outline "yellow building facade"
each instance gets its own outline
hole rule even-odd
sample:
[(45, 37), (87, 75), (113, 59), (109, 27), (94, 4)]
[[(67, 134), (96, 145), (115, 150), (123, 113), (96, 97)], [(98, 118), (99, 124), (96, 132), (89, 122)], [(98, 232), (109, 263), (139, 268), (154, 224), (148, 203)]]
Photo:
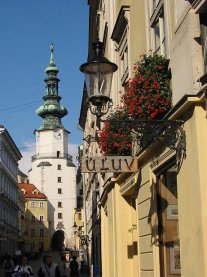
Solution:
[[(134, 63), (139, 60), (141, 54), (160, 54), (170, 59), (172, 98), (172, 108), (165, 117), (166, 122), (179, 120), (183, 123), (175, 129), (170, 129), (168, 138), (163, 140), (158, 137), (147, 147), (134, 150), (138, 160), (139, 171), (135, 173), (110, 174), (84, 173), (85, 200), (87, 213), (86, 223), (89, 236), (96, 237), (95, 223), (100, 219), (101, 237), (101, 265), (100, 276), (115, 277), (129, 276), (134, 277), (184, 277), (207, 276), (206, 250), (207, 204), (205, 198), (207, 177), (205, 168), (207, 160), (207, 148), (205, 144), (207, 137), (206, 110), (206, 44), (207, 38), (206, 25), (207, 1), (161, 0), (140, 0), (136, 1), (116, 0), (101, 0), (99, 1), (89, 1), (90, 10), (89, 27), (89, 56), (92, 55), (91, 43), (98, 37), (104, 42), (106, 58), (118, 65), (118, 71), (114, 74), (112, 87), (110, 96), (113, 100), (114, 106), (119, 104), (124, 91), (124, 85), (132, 75)], [(84, 138), (88, 135), (95, 136), (96, 130), (96, 119), (84, 105), (86, 95), (84, 91), (80, 122), (84, 130)], [(98, 144), (84, 142), (83, 156), (101, 156)], [(93, 257), (94, 246), (92, 242), (91, 251)], [(90, 264), (95, 264), (92, 258)]]
[(24, 183), (20, 183), (22, 184), (18, 184), (20, 190), (24, 196), (26, 200), (25, 207), (25, 213), (22, 219), (22, 239), (23, 245), (22, 250), (29, 253), (36, 252), (38, 253), (44, 251), (48, 251), (50, 248), (50, 241), (51, 241), (49, 228), (48, 211), (48, 201), (46, 196), (42, 193), (32, 184)]

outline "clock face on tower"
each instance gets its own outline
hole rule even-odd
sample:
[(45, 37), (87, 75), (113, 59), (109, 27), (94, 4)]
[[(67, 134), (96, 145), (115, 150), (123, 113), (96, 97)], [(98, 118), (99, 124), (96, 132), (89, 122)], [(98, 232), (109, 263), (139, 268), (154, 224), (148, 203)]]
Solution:
[(57, 131), (54, 133), (54, 137), (59, 140), (62, 138), (62, 134), (61, 131)]

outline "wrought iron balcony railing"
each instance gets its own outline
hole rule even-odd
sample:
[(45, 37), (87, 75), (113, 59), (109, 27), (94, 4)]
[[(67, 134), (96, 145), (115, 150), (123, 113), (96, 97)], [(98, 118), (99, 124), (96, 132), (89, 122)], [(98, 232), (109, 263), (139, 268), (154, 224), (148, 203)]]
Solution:
[(46, 158), (51, 159), (58, 158), (62, 159), (60, 158), (65, 158), (72, 162), (73, 159), (72, 156), (66, 153), (60, 153), (58, 150), (57, 152), (47, 153), (37, 154), (32, 156), (31, 161), (32, 159), (32, 162), (38, 159), (44, 159)]

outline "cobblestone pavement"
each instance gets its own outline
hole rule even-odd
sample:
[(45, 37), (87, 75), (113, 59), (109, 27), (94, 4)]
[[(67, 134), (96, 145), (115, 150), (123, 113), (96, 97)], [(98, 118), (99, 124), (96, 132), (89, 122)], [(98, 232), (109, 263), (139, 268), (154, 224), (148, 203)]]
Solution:
[[(42, 264), (42, 257), (43, 255), (38, 258), (39, 259), (29, 261), (29, 265), (31, 265), (33, 270), (34, 276), (34, 277), (38, 277), (37, 273), (39, 269), (41, 264)], [(57, 264), (60, 259), (60, 257), (59, 252), (52, 251), (54, 252), (52, 252), (53, 260)], [(0, 277), (4, 277), (4, 271), (1, 265), (0, 270)], [(87, 274), (80, 274), (80, 277), (89, 277), (89, 275)], [(69, 267), (69, 263), (66, 264), (67, 268)], [(68, 271), (68, 275), (69, 277), (69, 273)]]

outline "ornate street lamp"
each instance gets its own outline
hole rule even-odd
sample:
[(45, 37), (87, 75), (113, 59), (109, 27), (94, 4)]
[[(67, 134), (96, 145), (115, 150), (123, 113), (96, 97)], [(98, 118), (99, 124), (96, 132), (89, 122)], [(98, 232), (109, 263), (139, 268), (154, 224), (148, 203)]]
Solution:
[(110, 97), (110, 93), (113, 74), (118, 68), (117, 65), (111, 62), (106, 58), (105, 58), (103, 53), (104, 51), (104, 47), (103, 43), (98, 40), (93, 43), (93, 47), (94, 55), (90, 58), (88, 62), (81, 65), (79, 70), (85, 74), (85, 79), (88, 96), (89, 105), (91, 112), (99, 118), (107, 113), (112, 103), (112, 101)]
[[(103, 56), (103, 43), (97, 40), (93, 45), (94, 55), (88, 62), (81, 65), (79, 70), (85, 74), (85, 79), (88, 96), (88, 100), (91, 113), (97, 116), (97, 126), (100, 131), (100, 122), (110, 122), (110, 119), (106, 120), (101, 120), (102, 116), (108, 113), (110, 106), (112, 106), (112, 101), (110, 97), (110, 92), (113, 74), (118, 69), (117, 65), (111, 62)], [(164, 141), (163, 145), (175, 150), (177, 155), (177, 168), (179, 169), (186, 154), (186, 141), (185, 132), (183, 129), (183, 120), (168, 120), (164, 119), (160, 120), (153, 120), (149, 119), (145, 120), (139, 119), (112, 119), (114, 124), (123, 128), (126, 126), (135, 131), (136, 135), (136, 141), (139, 146), (142, 149), (147, 146), (155, 140)], [(92, 142), (98, 142), (98, 137), (96, 132), (95, 138), (89, 135), (83, 139), (89, 144)]]

